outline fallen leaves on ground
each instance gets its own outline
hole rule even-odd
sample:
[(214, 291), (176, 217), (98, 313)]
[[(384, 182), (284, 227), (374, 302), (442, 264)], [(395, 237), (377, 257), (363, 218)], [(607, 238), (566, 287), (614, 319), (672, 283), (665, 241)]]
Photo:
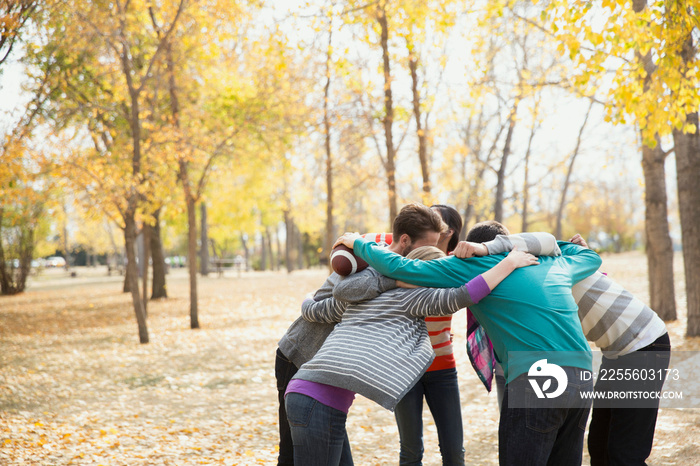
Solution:
[[(279, 338), (298, 315), (302, 297), (322, 284), (326, 271), (274, 272), (199, 278), (199, 306), (200, 330), (190, 330), (187, 276), (177, 269), (168, 276), (169, 299), (148, 303), (150, 344), (139, 345), (130, 296), (121, 292), (122, 282), (117, 278), (76, 281), (64, 280), (54, 287), (48, 279), (23, 295), (0, 298), (0, 465), (195, 465), (199, 464), (242, 465), (276, 464), (278, 435), (274, 355)], [(496, 465), (498, 420), (495, 393), (488, 395), (470, 368), (464, 349), (465, 318), (462, 312), (454, 316), (455, 345), (460, 381), (467, 465)], [(356, 465), (398, 464), (398, 434), (392, 413), (359, 396), (348, 416), (348, 429)], [(700, 450), (696, 445), (700, 427), (700, 415), (695, 410), (661, 410), (651, 465), (700, 463)], [(626, 271), (643, 269), (643, 255), (605, 257), (604, 267), (635, 284), (640, 279)], [(441, 464), (435, 427), (426, 408), (424, 412), (425, 465)], [(675, 347), (697, 350), (700, 339), (682, 339), (684, 313), (678, 322), (669, 325)], [(626, 287), (630, 284), (616, 276)]]

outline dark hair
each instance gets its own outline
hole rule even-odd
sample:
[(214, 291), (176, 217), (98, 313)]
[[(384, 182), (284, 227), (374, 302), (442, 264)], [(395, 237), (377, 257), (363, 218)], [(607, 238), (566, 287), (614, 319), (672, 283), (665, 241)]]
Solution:
[(453, 207), (441, 204), (436, 204), (431, 206), (431, 209), (436, 209), (448, 227), (453, 233), (447, 245), (447, 252), (453, 251), (456, 247), (459, 241), (459, 236), (463, 224), (462, 219), (458, 211)]
[(394, 220), (392, 230), (394, 241), (398, 241), (403, 234), (407, 234), (413, 242), (420, 240), (429, 232), (433, 232), (442, 233), (447, 229), (439, 214), (423, 204), (416, 203), (412, 203), (404, 206)]
[(509, 232), (505, 226), (498, 222), (494, 221), (485, 221), (476, 224), (470, 229), (466, 237), (466, 241), (477, 243), (481, 243), (495, 239), (497, 235), (508, 235)]

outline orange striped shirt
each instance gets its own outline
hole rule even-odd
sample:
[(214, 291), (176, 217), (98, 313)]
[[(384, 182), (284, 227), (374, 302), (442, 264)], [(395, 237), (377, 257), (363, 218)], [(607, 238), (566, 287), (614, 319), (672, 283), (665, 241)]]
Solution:
[(436, 316), (426, 317), (425, 320), (432, 346), (436, 356), (428, 371), (433, 371), (447, 369), (456, 367), (456, 362), (454, 356), (451, 338), (451, 329), (452, 315), (447, 316)]

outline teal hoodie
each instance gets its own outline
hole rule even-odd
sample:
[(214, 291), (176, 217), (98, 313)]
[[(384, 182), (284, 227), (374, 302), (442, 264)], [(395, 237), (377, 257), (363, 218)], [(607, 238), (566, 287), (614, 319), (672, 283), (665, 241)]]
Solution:
[[(591, 351), (582, 330), (577, 307), (571, 292), (572, 286), (595, 272), (601, 264), (601, 259), (594, 251), (570, 243), (559, 242), (562, 256), (539, 256), (539, 265), (516, 269), (494, 289), (492, 293), (469, 308), (491, 338), (497, 358), (502, 363), (507, 382), (528, 371), (533, 363), (544, 358), (557, 365), (591, 369)], [(430, 261), (410, 260), (362, 239), (354, 242), (354, 252), (383, 275), (417, 285), (442, 288), (459, 286), (496, 265), (506, 254), (501, 254), (465, 259), (450, 256)]]

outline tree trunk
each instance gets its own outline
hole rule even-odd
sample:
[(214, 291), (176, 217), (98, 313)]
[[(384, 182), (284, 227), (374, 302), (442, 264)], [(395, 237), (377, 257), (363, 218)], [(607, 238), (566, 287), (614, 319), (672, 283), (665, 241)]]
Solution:
[(282, 255), (282, 249), (279, 236), (279, 227), (277, 226), (275, 230), (276, 253), (275, 270), (278, 271), (280, 270), (282, 259), (281, 261)]
[[(159, 223), (160, 208), (154, 212), (154, 217), (155, 221), (151, 236), (151, 253), (153, 264), (153, 273), (152, 292), (151, 299), (167, 298), (166, 274), (167, 270), (162, 242), (160, 222)], [(179, 106), (177, 96), (177, 90), (175, 82), (175, 73), (171, 42), (165, 42), (166, 66), (168, 73), (168, 87), (170, 99), (170, 104), (174, 126), (179, 129)], [(149, 8), (152, 20), (160, 39), (161, 35), (160, 27), (156, 24), (152, 9)]]
[(152, 289), (151, 300), (163, 298), (167, 298), (166, 275), (166, 267), (161, 234), (161, 230), (159, 218), (160, 214), (160, 208), (154, 214), (155, 223), (151, 231), (151, 236), (150, 246), (153, 265)]
[(295, 230), (293, 220), (288, 210), (284, 210), (284, 217), (286, 232), (285, 257), (285, 263), (288, 273), (295, 271), (295, 266), (293, 258), (294, 244), (294, 232)]
[[(331, 80), (331, 70), (330, 68), (332, 48), (332, 28), (329, 24), (329, 34), (326, 61), (326, 81), (324, 89), (324, 118), (326, 165), (326, 188), (327, 192), (326, 213), (326, 222), (324, 252), (324, 256), (328, 257), (335, 239), (334, 230), (334, 219), (333, 214), (334, 202), (333, 179), (333, 160), (331, 146), (331, 130), (329, 110), (329, 99)], [(331, 269), (329, 260), (327, 266)]]
[(393, 104), (390, 60), (388, 40), (389, 37), (388, 22), (383, 4), (378, 10), (377, 19), (381, 29), (381, 44), (383, 56), (384, 92), (385, 115), (383, 121), (385, 133), (386, 149), (386, 172), (388, 192), (389, 214), (389, 231), (398, 212), (395, 172), (395, 147), (393, 141), (393, 121), (394, 117)]
[(142, 278), (144, 274), (144, 268), (143, 266), (145, 257), (144, 242), (143, 237), (144, 237), (142, 228), (139, 232), (137, 229), (136, 244), (137, 267), (138, 273), (138, 277)]
[(190, 292), (190, 324), (192, 329), (196, 329), (200, 328), (198, 320), (197, 277), (197, 239), (196, 216), (196, 206), (194, 198), (188, 197), (187, 202), (188, 226), (188, 264)]
[(532, 147), (532, 142), (533, 142), (537, 124), (533, 121), (533, 125), (529, 139), (528, 144), (524, 158), (524, 169), (523, 192), (523, 201), (521, 225), (521, 231), (524, 232), (528, 231), (529, 224), (529, 220), (528, 216), (529, 212), (529, 171), (530, 165), (529, 165)]
[[(528, 146), (528, 150), (526, 152), (524, 160), (524, 169), (523, 192), (523, 200), (521, 220), (521, 232), (527, 232), (529, 225), (529, 172), (530, 150), (530, 146)], [(531, 137), (530, 141), (533, 139)]]
[[(31, 226), (33, 219), (15, 227), (19, 230), (15, 240), (19, 242), (17, 249), (18, 251), (18, 257), (5, 257), (5, 250), (2, 239), (4, 237), (2, 229), (4, 209), (0, 208), (0, 294), (5, 295), (11, 295), (22, 293), (26, 287), (26, 281), (31, 269), (31, 263), (33, 256), (35, 231)], [(41, 215), (41, 207), (36, 207), (34, 213), (36, 219)], [(19, 266), (15, 267), (14, 260), (19, 260)]]
[(127, 270), (126, 275), (130, 281), (128, 286), (132, 296), (132, 301), (134, 308), (138, 327), (139, 339), (140, 343), (144, 344), (149, 342), (148, 329), (147, 330), (146, 316), (140, 294), (138, 282), (138, 275), (135, 246), (136, 238), (136, 224), (133, 213), (127, 213), (125, 216), (125, 227), (124, 231), (125, 237), (125, 244), (127, 259)]
[(7, 267), (8, 267), (9, 260), (5, 258), (5, 249), (3, 245), (3, 222), (4, 210), (2, 206), (0, 206), (0, 292), (4, 295), (9, 295), (14, 294), (12, 284), (11, 269), (8, 273)]
[(297, 225), (294, 226), (296, 240), (297, 254), (297, 269), (301, 270), (304, 269), (304, 240), (303, 235)]
[(664, 321), (676, 320), (676, 308), (673, 277), (673, 252), (672, 243), (669, 232), (664, 164), (665, 155), (658, 144), (654, 149), (647, 146), (642, 147), (642, 161), (645, 183), (645, 203), (646, 209), (645, 218), (646, 248), (648, 268), (650, 300), (651, 308), (655, 310)]
[[(687, 336), (700, 336), (700, 331), (700, 267), (700, 186), (697, 181), (700, 173), (700, 133), (686, 134), (679, 131), (673, 131), (677, 171), (677, 186), (681, 228), (687, 302)], [(687, 116), (688, 121), (698, 126), (698, 113), (696, 112)]]
[(469, 223), (471, 219), (474, 214), (474, 206), (472, 201), (468, 198), (466, 207), (463, 214), (463, 218), (464, 222), (463, 225), (462, 230), (459, 235), (460, 241), (465, 241), (469, 228)]
[(244, 252), (245, 262), (245, 271), (247, 272), (249, 267), (250, 261), (250, 256), (249, 249), (247, 243), (247, 235), (243, 233), (241, 233), (241, 241)]
[[(146, 313), (140, 295), (138, 281), (138, 273), (135, 246), (137, 231), (135, 217), (137, 199), (129, 198), (129, 207), (124, 217), (125, 223), (125, 243), (127, 258), (127, 275), (129, 279), (128, 288), (131, 293), (138, 326), (140, 343), (147, 343), (149, 339), (146, 324)], [(131, 131), (132, 153), (132, 173), (135, 178), (141, 173), (141, 147), (140, 100), (140, 90), (133, 85), (132, 65), (127, 47), (123, 45), (122, 53), (123, 73), (126, 80), (131, 104), (129, 122)]]
[(474, 184), (470, 183), (470, 187), (468, 189), (466, 199), (466, 206), (463, 215), (463, 226), (460, 236), (461, 241), (465, 239), (470, 228), (470, 223), (476, 215), (476, 210), (475, 203), (478, 198), (480, 188), (483, 175), (484, 174), (486, 165), (482, 165), (477, 171), (474, 177)]
[(268, 270), (268, 250), (266, 238), (265, 234), (262, 232), (260, 233), (261, 247), (261, 251), (260, 270), (263, 271)]
[(413, 112), (416, 125), (416, 131), (418, 142), (418, 152), (421, 169), (422, 179), (422, 200), (423, 204), (428, 205), (432, 204), (432, 199), (430, 177), (430, 171), (427, 146), (427, 128), (423, 128), (420, 104), (420, 93), (418, 79), (418, 58), (413, 50), (413, 46), (409, 44), (409, 59), (408, 63), (412, 81), (412, 96)]
[[(67, 224), (64, 220), (63, 231), (63, 246), (65, 258), (65, 265), (64, 267), (67, 272), (71, 268), (71, 256), (68, 249), (68, 231)], [(65, 205), (64, 207), (64, 212), (66, 212)]]
[(15, 278), (15, 288), (18, 294), (24, 292), (26, 288), (26, 282), (31, 269), (31, 264), (33, 257), (35, 229), (29, 225), (23, 227), (20, 236), (19, 261), (18, 275)]
[(207, 276), (209, 271), (209, 247), (206, 204), (203, 201), (200, 205), (201, 218), (200, 219), (201, 226), (200, 239), (200, 272), (202, 276)]
[(519, 101), (517, 99), (509, 117), (509, 124), (504, 145), (500, 166), (497, 172), (497, 181), (494, 208), (494, 220), (503, 223), (503, 207), (505, 187), (505, 182), (507, 162), (511, 151), (511, 146), (512, 138), (516, 121), (516, 114)]
[[(687, 336), (700, 336), (700, 276), (698, 272), (700, 268), (700, 186), (697, 178), (700, 173), (700, 137), (698, 111), (687, 115), (687, 121), (696, 127), (696, 134), (688, 134), (673, 130), (676, 161), (678, 197), (681, 227), (687, 302)], [(690, 33), (683, 45), (681, 55), (686, 67), (696, 54), (696, 48), (693, 42), (693, 38)]]
[(588, 111), (580, 128), (577, 139), (576, 144), (570, 159), (565, 179), (562, 188), (559, 205), (557, 213), (555, 232), (554, 236), (558, 239), (562, 239), (562, 224), (564, 212), (567, 203), (566, 199), (574, 166), (575, 161), (579, 153), (583, 135), (593, 104), (593, 100), (591, 100)]
[(150, 249), (151, 233), (150, 235), (151, 226), (144, 222), (142, 229), (143, 258), (142, 273), (143, 271), (142, 280), (142, 284), (143, 310), (147, 318), (148, 315), (148, 285), (149, 267)]
[[(651, 306), (664, 321), (676, 320), (676, 309), (673, 270), (673, 249), (669, 231), (667, 212), (667, 198), (664, 167), (665, 155), (662, 151), (657, 136), (657, 143), (655, 148), (649, 147), (642, 142), (642, 163), (645, 181), (645, 224), (650, 300)], [(643, 55), (637, 49), (635, 53), (647, 74), (643, 77), (643, 87), (646, 92), (649, 88), (655, 68), (650, 51)], [(636, 13), (640, 13), (647, 7), (647, 0), (633, 0), (633, 9)], [(640, 137), (644, 142), (644, 134), (640, 131)]]
[(264, 233), (266, 241), (265, 242), (267, 249), (267, 254), (269, 258), (269, 270), (274, 270), (274, 265), (275, 259), (273, 254), (272, 243), (272, 239), (269, 227), (266, 227)]
[[(131, 292), (131, 285), (132, 281), (130, 276), (131, 270), (128, 263), (127, 263), (125, 268), (123, 288), (123, 293), (127, 293)], [(138, 272), (137, 268), (134, 268), (136, 272), (134, 272), (138, 274)], [(128, 254), (126, 254), (127, 257), (128, 259)], [(125, 253), (126, 253), (126, 249), (125, 248)]]

